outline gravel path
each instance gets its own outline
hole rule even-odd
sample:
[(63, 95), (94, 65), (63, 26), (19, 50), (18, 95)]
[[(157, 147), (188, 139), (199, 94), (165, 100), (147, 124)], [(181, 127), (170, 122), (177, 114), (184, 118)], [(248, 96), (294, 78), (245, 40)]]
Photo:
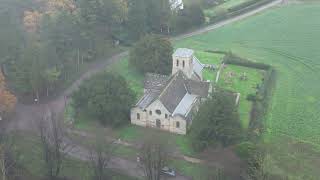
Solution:
[[(19, 103), (16, 109), (16, 114), (12, 121), (7, 124), (6, 129), (9, 131), (28, 131), (35, 132), (35, 128), (34, 121), (42, 118), (44, 113), (48, 108), (57, 114), (61, 114), (64, 110), (66, 102), (67, 101), (65, 97), (67, 97), (78, 88), (81, 83), (94, 74), (98, 72), (103, 71), (106, 67), (115, 62), (120, 60), (124, 57), (128, 55), (128, 51), (126, 51), (109, 58), (104, 61), (100, 61), (96, 63), (93, 63), (87, 72), (80, 76), (78, 80), (77, 80), (58, 97), (54, 99), (49, 102), (31, 105), (26, 105)], [(276, 0), (271, 3), (249, 12), (244, 14), (221, 22), (213, 25), (208, 26), (192, 32), (181, 35), (171, 39), (174, 41), (179, 40), (211, 31), (215, 29), (219, 28), (223, 26), (243, 19), (256, 14), (262, 11), (277, 5), (283, 1), (281, 0)], [(132, 161), (116, 157), (113, 157), (110, 164), (110, 168), (114, 169), (131, 176), (136, 177), (143, 177), (143, 171), (141, 167), (139, 167), (137, 163)], [(83, 147), (75, 145), (73, 149), (68, 154), (73, 157), (84, 161), (88, 160), (89, 151)], [(180, 180), (187, 180), (192, 178), (177, 175), (179, 176), (171, 179)]]

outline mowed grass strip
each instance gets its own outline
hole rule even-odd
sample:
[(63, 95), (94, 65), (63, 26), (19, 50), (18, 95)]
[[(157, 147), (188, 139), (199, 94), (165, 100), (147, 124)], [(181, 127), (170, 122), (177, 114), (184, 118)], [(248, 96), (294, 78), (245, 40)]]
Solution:
[[(277, 83), (270, 109), (265, 121), (267, 130), (264, 137), (268, 139), (272, 142), (278, 142), (284, 135), (293, 142), (300, 141), (311, 144), (320, 145), (320, 103), (319, 99), (320, 95), (320, 86), (319, 82), (320, 72), (320, 56), (319, 45), (320, 23), (319, 19), (320, 15), (320, 3), (305, 3), (303, 4), (293, 4), (274, 8), (268, 11), (241, 21), (207, 33), (176, 42), (175, 46), (192, 48), (198, 50), (215, 49), (219, 49), (227, 51), (232, 51), (237, 55), (268, 64), (273, 65), (277, 71)], [(303, 163), (303, 158), (299, 158), (302, 154), (306, 155), (302, 149), (299, 154), (291, 154), (291, 158), (298, 158), (303, 166), (296, 167), (295, 171), (291, 171), (292, 177), (302, 177), (307, 174), (314, 177), (320, 177), (320, 173), (317, 169), (315, 164)], [(281, 161), (282, 157), (276, 153), (270, 156), (276, 161)], [(280, 151), (288, 152), (288, 146), (278, 143), (281, 146)]]

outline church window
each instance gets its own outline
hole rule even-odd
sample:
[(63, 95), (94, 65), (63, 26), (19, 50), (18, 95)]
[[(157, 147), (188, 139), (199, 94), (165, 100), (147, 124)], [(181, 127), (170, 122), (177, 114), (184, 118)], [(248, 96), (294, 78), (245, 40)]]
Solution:
[(185, 61), (182, 62), (183, 66), (184, 68), (185, 66)]
[(149, 111), (149, 115), (152, 115), (152, 111)]
[(176, 122), (176, 128), (180, 128), (180, 122)]
[(141, 114), (137, 113), (137, 119), (140, 120), (140, 115)]
[(158, 115), (161, 115), (161, 109), (160, 111), (159, 109), (155, 111)]
[(176, 66), (179, 66), (179, 60), (176, 61)]
[(168, 114), (165, 114), (165, 118), (167, 119), (168, 118)]

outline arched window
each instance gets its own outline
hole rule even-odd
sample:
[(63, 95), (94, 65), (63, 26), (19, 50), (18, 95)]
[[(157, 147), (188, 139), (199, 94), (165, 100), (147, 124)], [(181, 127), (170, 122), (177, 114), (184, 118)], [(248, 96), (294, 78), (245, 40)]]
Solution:
[(140, 120), (140, 115), (141, 114), (137, 113), (137, 119)]
[(179, 66), (179, 60), (176, 61), (176, 66)]
[(158, 118), (156, 121), (156, 127), (159, 128), (161, 127), (161, 122)]
[(185, 66), (185, 61), (182, 62), (183, 66), (184, 68)]
[(180, 122), (177, 121), (176, 124), (176, 128), (180, 128)]
[(160, 111), (159, 109), (155, 111), (158, 115), (161, 115), (161, 109)]
[(150, 115), (152, 115), (152, 111), (150, 109), (149, 114)]

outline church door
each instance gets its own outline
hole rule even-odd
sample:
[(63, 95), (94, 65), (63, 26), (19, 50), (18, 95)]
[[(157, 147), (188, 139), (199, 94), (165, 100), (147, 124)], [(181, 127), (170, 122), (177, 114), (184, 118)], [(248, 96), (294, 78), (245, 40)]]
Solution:
[(161, 127), (161, 122), (158, 118), (156, 121), (156, 127), (159, 128)]

